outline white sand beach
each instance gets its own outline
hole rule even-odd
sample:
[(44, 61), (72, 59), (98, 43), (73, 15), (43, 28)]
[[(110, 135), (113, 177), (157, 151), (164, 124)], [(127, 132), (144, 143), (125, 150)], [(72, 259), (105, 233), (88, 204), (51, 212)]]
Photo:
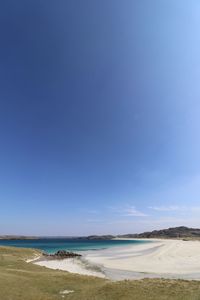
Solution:
[[(155, 277), (185, 278), (188, 279), (200, 279), (200, 241), (167, 240), (149, 239), (147, 240), (152, 242), (143, 244), (115, 247), (102, 250), (92, 251), (87, 251), (84, 255), (84, 260), (93, 265), (99, 266), (104, 272), (104, 274), (85, 269), (83, 264), (74, 259), (67, 259), (60, 261), (41, 261), (35, 263), (50, 268), (64, 270), (75, 273), (104, 277), (106, 273), (110, 275), (108, 277), (117, 279), (132, 278)], [(115, 273), (119, 275), (115, 277)]]
[(66, 271), (77, 274), (93, 276), (104, 278), (105, 278), (105, 275), (100, 271), (96, 271), (91, 268), (87, 268), (86, 264), (83, 263), (80, 259), (74, 258), (66, 258), (68, 259), (56, 260), (41, 260), (34, 262), (35, 264), (49, 268), (53, 269)]

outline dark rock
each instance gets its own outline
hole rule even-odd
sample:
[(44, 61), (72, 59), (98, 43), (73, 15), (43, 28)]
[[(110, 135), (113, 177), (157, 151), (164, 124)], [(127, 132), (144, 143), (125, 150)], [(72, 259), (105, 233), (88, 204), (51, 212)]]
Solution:
[(73, 252), (69, 252), (64, 250), (60, 250), (58, 251), (54, 254), (50, 254), (44, 253), (43, 255), (46, 257), (53, 259), (61, 259), (70, 258), (81, 257), (81, 255)]

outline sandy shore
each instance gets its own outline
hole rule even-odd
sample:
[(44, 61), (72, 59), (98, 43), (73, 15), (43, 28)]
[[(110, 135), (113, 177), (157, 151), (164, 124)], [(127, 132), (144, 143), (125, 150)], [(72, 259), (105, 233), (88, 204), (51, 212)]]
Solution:
[(53, 269), (66, 271), (77, 274), (93, 276), (104, 278), (106, 277), (104, 273), (98, 268), (91, 266), (86, 262), (82, 261), (81, 259), (75, 258), (66, 258), (68, 259), (56, 260), (43, 260), (39, 259), (39, 260), (34, 262), (35, 264), (49, 268)]
[[(35, 262), (37, 264), (51, 268), (64, 270), (75, 273), (103, 277), (105, 276), (112, 279), (132, 279), (148, 277), (184, 278), (185, 279), (200, 279), (200, 241), (162, 240), (152, 239), (150, 243), (108, 248), (108, 249), (93, 251), (87, 251), (84, 255), (83, 262), (75, 259), (67, 259), (60, 261), (45, 261)], [(93, 271), (88, 268), (89, 264), (99, 266), (103, 272), (102, 273)], [(85, 262), (89, 262), (87, 268), (85, 268)]]

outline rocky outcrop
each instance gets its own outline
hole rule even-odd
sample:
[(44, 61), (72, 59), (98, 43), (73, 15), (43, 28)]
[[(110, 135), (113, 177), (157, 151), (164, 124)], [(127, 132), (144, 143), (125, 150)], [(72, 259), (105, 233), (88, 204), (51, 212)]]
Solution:
[(44, 258), (57, 259), (63, 259), (70, 258), (81, 257), (81, 255), (73, 252), (69, 252), (64, 250), (60, 250), (58, 251), (54, 254), (51, 254), (45, 253), (42, 255), (46, 257)]

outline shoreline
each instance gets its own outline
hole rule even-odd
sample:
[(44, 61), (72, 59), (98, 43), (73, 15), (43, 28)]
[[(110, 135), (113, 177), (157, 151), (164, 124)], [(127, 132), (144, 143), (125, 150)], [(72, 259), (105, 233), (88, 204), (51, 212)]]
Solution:
[(82, 252), (83, 258), (79, 259), (73, 258), (75, 259), (51, 260), (45, 260), (34, 261), (35, 264), (49, 268), (62, 270), (83, 275), (88, 275), (115, 280), (131, 279), (154, 278), (184, 279), (191, 280), (200, 280), (200, 241), (190, 241), (163, 239), (133, 239), (136, 240), (152, 241), (152, 243), (148, 243), (133, 245), (114, 247), (94, 251), (90, 250)]

